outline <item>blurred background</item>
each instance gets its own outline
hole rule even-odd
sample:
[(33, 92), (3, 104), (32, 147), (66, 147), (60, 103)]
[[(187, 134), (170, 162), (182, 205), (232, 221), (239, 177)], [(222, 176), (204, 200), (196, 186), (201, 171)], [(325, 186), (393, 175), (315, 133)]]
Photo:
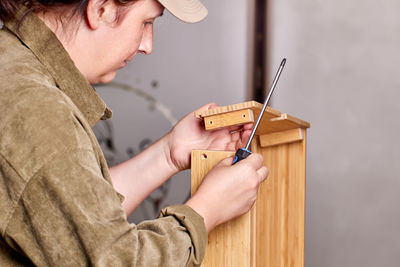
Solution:
[[(138, 56), (124, 69), (120, 71), (114, 83), (95, 87), (115, 114), (110, 121), (98, 123), (95, 130), (110, 165), (114, 165), (136, 154), (169, 131), (175, 122), (188, 113), (209, 102), (227, 105), (255, 99), (262, 103), (264, 90), (270, 86), (271, 78), (284, 56), (288, 61), (271, 103), (272, 107), (310, 122), (312, 127), (308, 130), (307, 158), (305, 267), (358, 266), (398, 266), (398, 255), (400, 251), (400, 215), (398, 205), (400, 201), (400, 143), (398, 139), (400, 135), (400, 91), (400, 30), (400, 1), (348, 0), (325, 1), (319, 0), (221, 0), (217, 1), (203, 0), (209, 11), (209, 16), (201, 23), (190, 25), (180, 22), (167, 12), (155, 23), (154, 52), (148, 56)], [(190, 171), (174, 176), (168, 183), (155, 191), (129, 218), (132, 223), (156, 217), (160, 208), (167, 205), (185, 202), (190, 192)]]

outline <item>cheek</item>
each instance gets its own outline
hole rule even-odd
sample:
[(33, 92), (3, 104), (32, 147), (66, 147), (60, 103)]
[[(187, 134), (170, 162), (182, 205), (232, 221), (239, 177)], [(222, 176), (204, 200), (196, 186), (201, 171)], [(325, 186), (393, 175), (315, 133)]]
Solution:
[(140, 41), (133, 37), (129, 35), (124, 35), (126, 36), (120, 36), (117, 40), (117, 38), (113, 39), (113, 42), (106, 49), (102, 57), (107, 62), (111, 63), (112, 65), (116, 64), (118, 68), (119, 66), (123, 61), (128, 59), (129, 57), (137, 52), (140, 45)]
[(144, 23), (139, 23), (135, 21), (128, 24), (129, 20), (125, 25), (123, 25), (121, 33), (121, 38), (124, 39), (126, 44), (130, 44), (133, 46), (138, 46), (140, 45), (140, 41), (142, 37), (144, 29), (143, 24)]
[(129, 42), (128, 43), (128, 44), (132, 50), (138, 51), (137, 50), (139, 49), (141, 42), (141, 38), (137, 38), (138, 37), (134, 38), (130, 38)]
[(101, 69), (100, 72), (105, 80), (109, 80), (111, 76), (115, 76), (115, 72), (125, 66), (125, 60), (131, 60), (138, 51), (141, 43), (141, 39), (143, 30), (142, 24), (136, 25), (132, 23), (128, 23), (130, 20), (126, 20), (121, 24), (117, 26), (110, 31), (107, 38), (103, 44), (103, 52), (101, 56), (97, 60), (99, 68)]

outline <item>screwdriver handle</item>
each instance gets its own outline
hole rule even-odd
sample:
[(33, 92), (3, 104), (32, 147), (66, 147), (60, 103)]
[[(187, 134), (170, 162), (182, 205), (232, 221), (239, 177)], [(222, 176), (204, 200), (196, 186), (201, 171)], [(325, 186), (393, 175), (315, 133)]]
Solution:
[(240, 150), (239, 148), (235, 154), (235, 157), (233, 162), (232, 165), (233, 165), (242, 160), (248, 157), (251, 153), (251, 151), (244, 148), (241, 148)]

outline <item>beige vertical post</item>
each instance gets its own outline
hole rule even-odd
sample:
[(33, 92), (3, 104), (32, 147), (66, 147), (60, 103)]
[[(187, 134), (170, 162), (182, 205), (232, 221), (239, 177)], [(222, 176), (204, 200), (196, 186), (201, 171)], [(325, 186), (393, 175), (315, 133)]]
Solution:
[[(252, 144), (252, 151), (263, 155), (265, 164), (270, 169), (269, 179), (260, 186), (258, 199), (250, 212), (219, 226), (210, 233), (205, 258), (202, 266), (275, 267), (304, 267), (304, 261), (305, 183), (306, 141), (306, 130), (310, 125), (306, 122), (271, 108), (267, 108)], [(204, 119), (206, 129), (211, 130), (255, 121), (263, 105), (253, 101), (242, 103), (197, 113), (196, 116)], [(222, 159), (233, 155), (235, 151), (215, 151), (193, 150), (192, 155), (192, 181), (191, 188), (193, 194), (208, 171)]]

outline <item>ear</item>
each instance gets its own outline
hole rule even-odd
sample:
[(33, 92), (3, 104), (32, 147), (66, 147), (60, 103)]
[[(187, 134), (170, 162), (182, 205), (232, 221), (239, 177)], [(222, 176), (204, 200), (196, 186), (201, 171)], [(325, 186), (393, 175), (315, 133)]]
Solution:
[(86, 18), (88, 26), (90, 29), (94, 30), (98, 29), (102, 21), (103, 22), (107, 22), (111, 23), (114, 22), (117, 14), (117, 6), (114, 2), (113, 0), (89, 0), (88, 3), (86, 13)]

